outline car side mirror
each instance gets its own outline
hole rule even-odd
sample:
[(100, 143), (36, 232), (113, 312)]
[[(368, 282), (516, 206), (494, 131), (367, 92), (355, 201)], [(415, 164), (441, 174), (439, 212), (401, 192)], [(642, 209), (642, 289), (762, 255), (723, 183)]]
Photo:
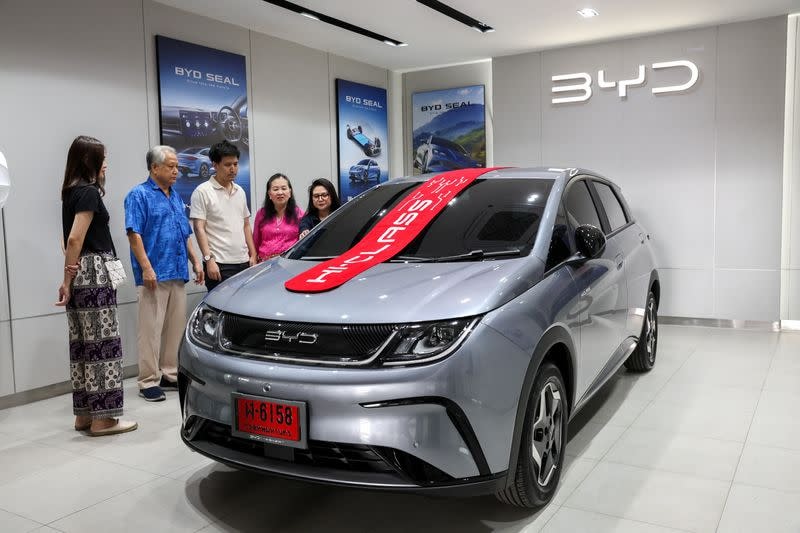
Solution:
[(606, 245), (606, 240), (605, 236), (601, 230), (595, 226), (586, 224), (578, 227), (575, 231), (575, 239), (578, 255), (584, 260), (592, 259), (600, 256), (604, 252)]

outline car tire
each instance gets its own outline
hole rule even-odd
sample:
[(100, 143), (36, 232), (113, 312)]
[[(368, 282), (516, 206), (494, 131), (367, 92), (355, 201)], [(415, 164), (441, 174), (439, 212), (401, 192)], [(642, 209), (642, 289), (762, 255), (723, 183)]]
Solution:
[(207, 164), (203, 163), (200, 167), (199, 172), (199, 177), (203, 179), (208, 179), (209, 177), (209, 168)]
[(645, 310), (645, 314), (639, 341), (635, 349), (625, 362), (625, 366), (628, 370), (636, 372), (645, 372), (649, 371), (654, 367), (656, 358), (658, 326), (657, 305), (653, 291), (649, 291)]
[(534, 508), (542, 507), (552, 499), (558, 485), (563, 464), (567, 438), (568, 417), (567, 412), (567, 395), (562, 375), (558, 368), (550, 362), (545, 362), (538, 371), (528, 400), (516, 468), (508, 487), (497, 492), (496, 496), (501, 502), (519, 507)]

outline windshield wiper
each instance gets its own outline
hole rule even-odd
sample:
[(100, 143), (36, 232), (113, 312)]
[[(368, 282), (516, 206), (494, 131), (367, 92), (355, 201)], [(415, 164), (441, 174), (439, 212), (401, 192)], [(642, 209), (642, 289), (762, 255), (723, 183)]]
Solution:
[(399, 261), (404, 262), (450, 262), (481, 259), (495, 257), (519, 255), (521, 251), (520, 249), (511, 249), (507, 250), (491, 251), (486, 252), (482, 250), (473, 250), (467, 253), (448, 256), (434, 257), (400, 256), (395, 257), (390, 261), (395, 262)]
[(298, 260), (317, 261), (323, 261), (333, 259), (339, 256), (303, 256), (297, 259), (300, 259)]

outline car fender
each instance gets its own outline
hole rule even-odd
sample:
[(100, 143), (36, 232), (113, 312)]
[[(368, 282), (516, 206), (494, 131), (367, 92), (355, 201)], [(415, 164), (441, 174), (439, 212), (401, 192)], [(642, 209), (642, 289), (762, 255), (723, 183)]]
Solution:
[(655, 294), (656, 302), (656, 307), (660, 306), (660, 300), (661, 292), (660, 281), (657, 269), (654, 268), (651, 272), (650, 279), (648, 286), (652, 290), (654, 284), (658, 284), (658, 289)]

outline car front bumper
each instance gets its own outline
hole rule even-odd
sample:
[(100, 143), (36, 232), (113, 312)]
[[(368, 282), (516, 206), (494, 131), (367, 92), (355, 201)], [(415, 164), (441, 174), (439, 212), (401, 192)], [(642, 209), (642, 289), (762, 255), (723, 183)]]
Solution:
[[(225, 464), (313, 481), (390, 490), (438, 490), (468, 493), (495, 492), (504, 481), (508, 466), (517, 405), (529, 357), (496, 330), (479, 324), (457, 351), (442, 361), (418, 367), (360, 369), (302, 366), (218, 354), (184, 340), (180, 355), (179, 384), (183, 417), (182, 437), (189, 447)], [(265, 443), (231, 435), (234, 393), (306, 403), (308, 448), (302, 449)]]

